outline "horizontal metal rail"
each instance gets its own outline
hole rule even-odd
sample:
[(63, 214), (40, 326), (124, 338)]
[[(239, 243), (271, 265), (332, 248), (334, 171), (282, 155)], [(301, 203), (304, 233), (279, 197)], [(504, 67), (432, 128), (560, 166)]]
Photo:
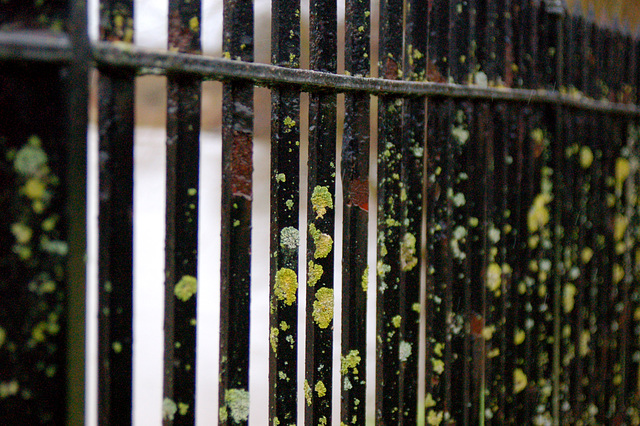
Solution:
[[(558, 91), (517, 89), (473, 86), (445, 83), (403, 81), (333, 74), (308, 70), (287, 68), (265, 64), (245, 62), (205, 56), (164, 51), (155, 51), (130, 45), (93, 42), (92, 55), (97, 67), (134, 68), (139, 75), (154, 75), (183, 74), (214, 80), (248, 80), (259, 86), (291, 85), (300, 87), (303, 91), (360, 92), (365, 92), (375, 95), (395, 95), (403, 97), (416, 97), (420, 96), (561, 105), (567, 107), (590, 111), (631, 116), (640, 116), (640, 107), (632, 104), (615, 103), (607, 100), (596, 100), (573, 94), (564, 94)], [(52, 38), (47, 34), (16, 32), (0, 33), (0, 60), (26, 60), (65, 63), (71, 61), (73, 55), (69, 40), (63, 36)]]

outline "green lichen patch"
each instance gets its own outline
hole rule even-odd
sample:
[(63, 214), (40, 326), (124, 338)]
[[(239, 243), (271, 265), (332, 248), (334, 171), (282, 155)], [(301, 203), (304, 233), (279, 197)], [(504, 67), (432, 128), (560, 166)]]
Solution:
[(297, 276), (296, 272), (288, 268), (282, 268), (276, 272), (274, 291), (275, 296), (289, 306), (293, 304), (296, 300), (298, 284)]
[(353, 374), (358, 374), (357, 366), (360, 364), (361, 358), (358, 350), (352, 350), (345, 356), (341, 356), (341, 374), (347, 374), (350, 368), (353, 372)]
[(327, 186), (316, 186), (313, 191), (311, 198), (311, 201), (313, 210), (316, 214), (316, 219), (322, 218), (329, 208), (332, 209), (334, 208), (332, 196)]
[(316, 392), (319, 397), (323, 397), (326, 395), (327, 391), (326, 387), (322, 381), (318, 381), (315, 386), (314, 388)]
[(307, 380), (305, 380), (303, 385), (305, 398), (306, 401), (308, 406), (311, 406), (312, 404), (312, 390)]
[(274, 353), (277, 352), (278, 338), (280, 331), (277, 327), (272, 327), (270, 331), (270, 336), (269, 338), (272, 349)]
[(514, 393), (517, 394), (523, 391), (526, 387), (528, 383), (527, 377), (521, 368), (516, 368), (513, 373), (514, 389)]
[(415, 256), (416, 250), (416, 238), (413, 234), (409, 233), (405, 233), (402, 240), (400, 244), (400, 255), (401, 269), (404, 271), (410, 271), (417, 265), (418, 261), (417, 257)]
[(333, 244), (333, 240), (331, 236), (327, 234), (321, 232), (316, 228), (314, 224), (309, 224), (309, 234), (312, 238), (315, 246), (314, 258), (326, 258), (331, 251)]
[(325, 329), (329, 326), (333, 318), (333, 308), (334, 302), (333, 293), (333, 289), (324, 287), (317, 290), (315, 297), (316, 299), (313, 303), (313, 310), (312, 314), (315, 322), (320, 328)]
[(195, 277), (188, 275), (184, 275), (180, 280), (174, 287), (174, 293), (176, 297), (180, 300), (184, 302), (188, 301), (197, 291), (197, 281)]
[(361, 281), (361, 285), (364, 292), (367, 292), (368, 290), (368, 284), (369, 280), (368, 276), (369, 274), (369, 265), (367, 265), (363, 273)]
[(502, 268), (496, 263), (494, 262), (488, 265), (487, 271), (486, 284), (489, 290), (495, 293), (500, 293), (501, 281)]
[(240, 423), (248, 420), (250, 404), (249, 391), (242, 389), (229, 389), (225, 391), (225, 404), (231, 417), (235, 423)]
[(528, 228), (531, 233), (535, 232), (547, 225), (550, 219), (549, 211), (547, 205), (552, 199), (551, 195), (544, 193), (536, 196), (527, 216), (527, 222)]
[(316, 264), (311, 260), (308, 263), (308, 278), (307, 282), (309, 286), (313, 286), (319, 281), (323, 274), (323, 269), (322, 265)]

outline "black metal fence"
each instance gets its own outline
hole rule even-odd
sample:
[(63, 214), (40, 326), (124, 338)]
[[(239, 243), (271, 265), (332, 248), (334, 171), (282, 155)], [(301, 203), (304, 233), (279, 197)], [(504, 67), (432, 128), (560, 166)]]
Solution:
[[(99, 215), (99, 424), (130, 424), (132, 409), (133, 186), (134, 82), (140, 74), (162, 74), (168, 77), (165, 337), (163, 409), (165, 424), (194, 424), (195, 398), (199, 130), (201, 80), (223, 80), (222, 252), (219, 411), (220, 424), (246, 424), (249, 420), (249, 315), (252, 188), (253, 86), (268, 86), (271, 91), (271, 177), (269, 425), (296, 424), (298, 399), (304, 398), (304, 424), (365, 424), (366, 415), (366, 309), (369, 267), (376, 276), (377, 323), (375, 420), (377, 424), (640, 424), (640, 214), (638, 208), (640, 113), (638, 103), (640, 40), (627, 29), (597, 26), (592, 17), (566, 11), (562, 1), (518, 0), (382, 0), (379, 13), (379, 46), (370, 47), (371, 12), (368, 0), (346, 0), (344, 74), (337, 74), (337, 18), (335, 1), (310, 0), (310, 70), (300, 70), (300, 0), (272, 0), (272, 65), (253, 63), (253, 3), (248, 0), (224, 0), (223, 59), (200, 56), (200, 2), (170, 0), (168, 52), (159, 54), (134, 47), (133, 2), (104, 0), (100, 3), (100, 42), (88, 45), (83, 2), (4, 0), (0, 5), (0, 202), (1, 207), (0, 414), (3, 424), (79, 424), (83, 423), (85, 210), (87, 75), (91, 65), (99, 69), (100, 202)], [(307, 223), (300, 227), (300, 92), (309, 92)], [(377, 193), (369, 196), (370, 96), (377, 95)], [(334, 252), (336, 178), (343, 188), (342, 264)], [(332, 367), (334, 300), (341, 297), (341, 363)], [(297, 361), (298, 303), (306, 303), (306, 357)], [(344, 93), (344, 123), (341, 160), (336, 159), (337, 93)], [(369, 202), (377, 203), (377, 235), (368, 236)], [(332, 419), (332, 386), (340, 386), (340, 419)], [(377, 239), (377, 263), (367, 266), (367, 241)], [(305, 362), (304, 393), (297, 396), (297, 362)], [(334, 294), (334, 269), (341, 264), (342, 294)], [(378, 51), (378, 78), (371, 78), (370, 54)], [(300, 259), (300, 233), (306, 233), (306, 258)], [(298, 286), (306, 285), (307, 301), (297, 300)], [(306, 277), (298, 277), (298, 261), (306, 264)], [(332, 369), (340, 369), (341, 381), (332, 383)]]

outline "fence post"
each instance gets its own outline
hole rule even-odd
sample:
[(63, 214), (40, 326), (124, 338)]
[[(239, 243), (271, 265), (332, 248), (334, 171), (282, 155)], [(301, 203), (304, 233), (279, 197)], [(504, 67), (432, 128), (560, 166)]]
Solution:
[(0, 6), (0, 32), (10, 47), (12, 37), (24, 47), (32, 44), (33, 51), (40, 51), (38, 43), (68, 47), (71, 53), (68, 60), (57, 58), (51, 63), (41, 63), (36, 60), (5, 60), (0, 67), (0, 157), (0, 208), (4, 212), (0, 221), (0, 297), (2, 304), (0, 315), (0, 409), (3, 424), (82, 424), (84, 420), (84, 332), (86, 217), (85, 213), (88, 44), (86, 32), (85, 8), (82, 2), (32, 3), (5, 1)]

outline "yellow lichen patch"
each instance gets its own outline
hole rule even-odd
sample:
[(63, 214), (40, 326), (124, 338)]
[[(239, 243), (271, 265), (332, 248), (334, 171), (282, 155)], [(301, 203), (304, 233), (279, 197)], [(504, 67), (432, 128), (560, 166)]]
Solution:
[(432, 358), (431, 360), (433, 371), (437, 374), (442, 374), (444, 371), (444, 361), (443, 361), (439, 359)]
[(535, 128), (530, 134), (530, 136), (533, 141), (539, 144), (542, 144), (544, 140), (544, 133), (542, 129), (538, 128)]
[(308, 263), (308, 278), (307, 282), (309, 286), (313, 286), (319, 281), (323, 274), (323, 269), (322, 265), (316, 264), (311, 260)]
[(319, 397), (324, 397), (326, 394), (327, 390), (323, 382), (322, 381), (318, 381), (315, 386), (314, 388), (316, 392)]
[(285, 321), (281, 321), (279, 326), (282, 331), (286, 331), (291, 327)]
[(614, 221), (614, 241), (621, 241), (624, 237), (627, 228), (629, 224), (629, 219), (625, 216), (620, 214), (616, 214)]
[(486, 340), (490, 340), (495, 332), (496, 331), (496, 327), (493, 325), (485, 327), (484, 327), (482, 331), (482, 337)]
[(425, 398), (425, 408), (430, 408), (436, 406), (436, 403), (431, 393), (427, 393), (426, 397)]
[(402, 320), (402, 317), (399, 315), (397, 315), (392, 318), (392, 324), (393, 324), (395, 328), (399, 328), (401, 324)]
[(289, 127), (287, 128), (292, 128), (296, 125), (296, 121), (291, 118), (292, 117), (287, 116), (286, 118), (285, 116), (284, 122), (285, 126)]
[(588, 247), (585, 247), (581, 252), (581, 259), (584, 264), (588, 264), (591, 259), (594, 253), (592, 249)]
[(573, 310), (575, 303), (575, 295), (577, 291), (575, 285), (569, 283), (564, 286), (563, 293), (563, 308), (565, 313), (569, 313)]
[(5, 329), (1, 327), (0, 328), (0, 348), (3, 346), (6, 340), (6, 338), (7, 334)]
[(316, 214), (316, 219), (322, 218), (326, 213), (328, 208), (334, 209), (333, 203), (332, 196), (327, 186), (316, 186), (313, 191), (311, 198), (311, 201), (313, 210)]
[(615, 185), (616, 191), (621, 191), (624, 183), (628, 177), (631, 170), (630, 165), (630, 161), (625, 158), (621, 157), (616, 159), (615, 168)]
[(358, 350), (352, 350), (345, 356), (341, 356), (341, 374), (347, 374), (349, 369), (352, 369), (354, 374), (357, 374), (357, 367), (361, 360)]
[(229, 410), (229, 414), (235, 423), (239, 423), (248, 420), (250, 403), (249, 398), (249, 392), (243, 389), (228, 389), (225, 393), (225, 404)]
[(277, 352), (278, 336), (280, 331), (277, 327), (272, 327), (270, 333), (270, 342), (273, 352)]
[(583, 146), (580, 150), (580, 164), (582, 168), (586, 169), (590, 167), (592, 163), (594, 158), (592, 150), (587, 146)]
[(199, 22), (198, 18), (194, 16), (189, 21), (189, 25), (190, 29), (194, 32), (198, 32), (200, 27), (199, 26)]
[(524, 390), (526, 387), (528, 383), (527, 377), (524, 373), (521, 368), (516, 368), (513, 373), (514, 387), (514, 393), (517, 394)]
[(184, 416), (185, 415), (187, 414), (189, 408), (189, 404), (188, 404), (181, 402), (179, 403), (178, 404), (178, 410), (179, 414)]
[(613, 269), (613, 284), (617, 284), (624, 278), (625, 274), (624, 268), (619, 264), (614, 264)]
[(583, 330), (580, 336), (579, 347), (579, 353), (581, 357), (585, 357), (589, 352), (590, 349), (589, 346), (591, 338), (591, 335), (589, 330)]
[(433, 353), (437, 356), (443, 357), (441, 356), (443, 356), (443, 352), (442, 352), (445, 346), (443, 343), (436, 343), (433, 348)]
[(363, 273), (361, 281), (361, 285), (364, 292), (367, 292), (368, 290), (368, 282), (369, 266), (367, 265)]
[(32, 229), (28, 226), (22, 223), (15, 223), (11, 225), (11, 232), (14, 236), (18, 244), (27, 244), (31, 240), (33, 233)]
[(274, 291), (275, 296), (289, 306), (293, 304), (296, 300), (297, 289), (298, 287), (297, 274), (292, 269), (286, 268), (282, 268), (276, 272)]
[(30, 178), (25, 184), (22, 189), (22, 193), (27, 197), (32, 200), (39, 200), (43, 198), (46, 194), (46, 185), (41, 179), (37, 178)]
[(183, 302), (188, 300), (195, 294), (197, 289), (197, 281), (195, 277), (188, 275), (184, 275), (180, 280), (174, 287), (174, 293), (177, 298)]
[(307, 380), (305, 380), (303, 385), (305, 398), (308, 406), (311, 406), (312, 404), (312, 390)]
[(400, 249), (400, 255), (401, 269), (404, 271), (410, 271), (417, 265), (418, 261), (417, 257), (415, 256), (416, 250), (416, 238), (413, 234), (409, 233), (405, 233), (401, 242)]
[(497, 263), (493, 262), (489, 264), (487, 270), (486, 285), (489, 290), (495, 293), (499, 292), (501, 287), (501, 279), (502, 269)]
[(525, 331), (521, 329), (519, 329), (515, 332), (514, 337), (514, 345), (519, 345), (523, 343), (525, 339), (526, 335)]
[(309, 234), (312, 238), (314, 242), (315, 247), (314, 258), (324, 258), (328, 256), (332, 249), (333, 241), (331, 236), (327, 234), (322, 233), (316, 228), (314, 224), (309, 224)]
[(535, 199), (527, 215), (527, 222), (528, 228), (531, 233), (538, 231), (549, 222), (550, 216), (547, 205), (552, 199), (549, 194), (538, 194)]
[(319, 327), (323, 329), (327, 328), (333, 319), (333, 289), (324, 287), (317, 290), (315, 297), (316, 299), (313, 303), (313, 313), (312, 313), (314, 320)]
[(443, 413), (444, 412), (440, 411), (429, 410), (429, 412), (427, 418), (427, 424), (432, 426), (436, 426), (440, 425), (443, 419)]

